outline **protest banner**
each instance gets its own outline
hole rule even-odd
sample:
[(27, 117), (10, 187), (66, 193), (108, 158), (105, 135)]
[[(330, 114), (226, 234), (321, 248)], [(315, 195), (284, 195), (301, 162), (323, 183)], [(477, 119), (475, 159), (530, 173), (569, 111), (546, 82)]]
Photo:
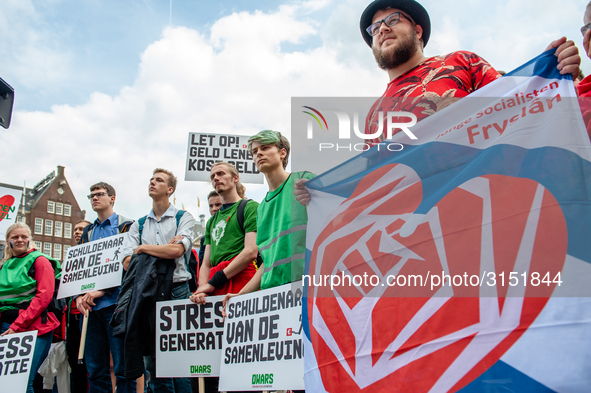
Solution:
[(0, 187), (0, 239), (4, 240), (6, 236), (6, 231), (8, 227), (16, 222), (17, 211), (22, 197), (22, 189), (16, 189), (4, 187)]
[(124, 233), (82, 244), (69, 248), (65, 260), (62, 264), (62, 274), (58, 294), (58, 298), (62, 298), (79, 294), (95, 290), (116, 287), (121, 285), (123, 267), (121, 257), (120, 259), (121, 248), (128, 234)]
[(217, 162), (223, 161), (228, 162), (235, 166), (240, 175), (240, 181), (243, 183), (263, 183), (263, 174), (258, 171), (250, 153), (247, 147), (248, 136), (241, 135), (237, 135), (194, 133), (189, 133), (186, 170), (185, 175), (185, 180), (190, 181), (210, 181), (210, 171), (212, 166)]
[(206, 298), (207, 303), (198, 305), (188, 300), (165, 301), (156, 303), (156, 363), (157, 377), (205, 377), (220, 376), (220, 362), (222, 350), (222, 337), (224, 329), (224, 323), (222, 315), (222, 301), (225, 296), (212, 296)]
[(5, 392), (26, 392), (32, 360), (34, 352), (37, 335), (37, 330), (7, 335), (0, 337), (0, 382), (1, 390)]
[[(591, 192), (591, 147), (570, 77), (558, 74), (556, 57), (550, 50), (512, 72), (412, 126), (416, 141), (402, 132), (306, 183), (311, 195), (307, 239), (304, 316), (306, 390), (317, 392), (398, 391), (402, 392), (563, 391), (587, 391), (591, 385), (588, 362), (591, 351), (591, 302), (588, 283), (591, 279)], [(306, 116), (302, 115), (300, 124), (292, 124), (292, 130), (306, 131)], [(398, 148), (386, 149), (393, 142)]]
[(246, 390), (295, 390), (304, 388), (303, 374), (302, 309), (302, 284), (298, 282), (232, 298), (227, 304), (227, 315), (223, 340), (223, 347), (219, 391)]

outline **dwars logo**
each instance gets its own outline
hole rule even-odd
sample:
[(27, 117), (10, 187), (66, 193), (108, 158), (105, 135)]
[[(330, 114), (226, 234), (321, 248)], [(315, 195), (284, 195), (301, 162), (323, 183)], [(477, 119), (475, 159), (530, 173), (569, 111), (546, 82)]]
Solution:
[(534, 180), (500, 175), (485, 175), (470, 179), (444, 196), (425, 214), (414, 214), (423, 197), (422, 181), (414, 170), (404, 164), (390, 164), (371, 172), (359, 182), (350, 197), (341, 204), (314, 243), (308, 274), (328, 275), (341, 273), (378, 275), (382, 280), (377, 286), (336, 288), (334, 293), (327, 287), (308, 287), (308, 310), (311, 341), (325, 388), (330, 392), (377, 391), (436, 392), (455, 391), (467, 385), (495, 363), (524, 333), (543, 309), (556, 284), (522, 287), (498, 286), (424, 287), (387, 287), (386, 276), (435, 273), (481, 275), (484, 271), (502, 273), (508, 278), (510, 272), (550, 272), (551, 278), (562, 270), (567, 252), (567, 228), (561, 208), (551, 193)]

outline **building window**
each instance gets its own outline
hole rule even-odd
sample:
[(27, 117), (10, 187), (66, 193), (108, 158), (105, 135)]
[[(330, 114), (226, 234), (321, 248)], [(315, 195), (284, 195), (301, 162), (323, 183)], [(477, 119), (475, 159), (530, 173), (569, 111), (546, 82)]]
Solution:
[(34, 241), (35, 245), (35, 247), (37, 250), (41, 250), (42, 248), (42, 242), (38, 241)]
[(70, 239), (72, 234), (72, 223), (67, 222), (65, 223), (64, 224), (64, 238)]
[(64, 207), (64, 215), (70, 217), (71, 215), (71, 205), (67, 204), (65, 204)]
[(63, 209), (64, 205), (61, 203), (56, 203), (55, 210), (55, 214), (59, 215), (63, 215)]
[(59, 221), (56, 221), (55, 224), (55, 229), (54, 236), (58, 237), (62, 237), (63, 222)]
[(46, 219), (45, 222), (45, 235), (50, 236), (52, 236), (53, 232), (53, 220)]
[(43, 219), (41, 218), (35, 218), (35, 222), (34, 231), (35, 234), (42, 234), (43, 232)]
[(47, 210), (48, 213), (55, 213), (55, 202), (51, 201), (48, 201)]
[(54, 244), (53, 251), (53, 258), (60, 260), (62, 259), (61, 253), (62, 245), (60, 244)]
[(63, 248), (63, 260), (66, 260), (67, 259), (67, 255), (68, 251), (71, 246), (67, 245), (64, 245)]
[(44, 244), (43, 253), (51, 257), (52, 245), (52, 243), (45, 242)]
[(26, 223), (26, 219), (25, 216), (19, 215), (17, 215), (16, 220), (16, 222), (25, 223)]

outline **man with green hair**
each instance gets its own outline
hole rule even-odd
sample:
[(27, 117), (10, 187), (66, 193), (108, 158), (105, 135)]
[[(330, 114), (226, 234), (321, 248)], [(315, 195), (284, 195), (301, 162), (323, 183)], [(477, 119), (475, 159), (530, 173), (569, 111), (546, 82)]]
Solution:
[(316, 176), (309, 172), (300, 172), (290, 173), (286, 171), (290, 150), (290, 143), (279, 131), (264, 130), (248, 139), (248, 148), (259, 171), (263, 173), (270, 189), (257, 209), (257, 235), (256, 242), (262, 257), (263, 265), (256, 274), (238, 294), (228, 294), (224, 300), (224, 304), (231, 297), (273, 287), (300, 280), (304, 271), (307, 216), (306, 208), (296, 201), (294, 194), (295, 183), (302, 179), (310, 179)]

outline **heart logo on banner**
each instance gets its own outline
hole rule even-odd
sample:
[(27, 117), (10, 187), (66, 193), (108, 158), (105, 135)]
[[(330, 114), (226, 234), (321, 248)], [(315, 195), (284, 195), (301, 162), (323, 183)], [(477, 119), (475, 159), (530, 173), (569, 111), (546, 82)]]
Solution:
[[(539, 273), (539, 281), (548, 273), (551, 280), (562, 270), (567, 253), (567, 227), (560, 205), (549, 191), (533, 180), (500, 175), (487, 175), (470, 179), (444, 196), (425, 214), (414, 213), (423, 200), (422, 180), (414, 170), (402, 164), (391, 164), (373, 171), (360, 181), (352, 195), (337, 208), (314, 243), (308, 274), (368, 277), (360, 285), (320, 286), (308, 286), (308, 310), (311, 342), (324, 385), (328, 392), (381, 391), (428, 392), (456, 391), (467, 385), (498, 361), (529, 327), (545, 306), (555, 287), (555, 283), (532, 286), (532, 275)], [(519, 285), (509, 286), (510, 272), (517, 272)], [(444, 288), (432, 277), (450, 276)], [(527, 278), (527, 285), (523, 287), (523, 272)], [(501, 272), (505, 277), (501, 286)], [(452, 277), (454, 286), (448, 286)]]
[(10, 210), (8, 209), (14, 204), (15, 200), (15, 198), (11, 195), (5, 195), (1, 197), (0, 198), (0, 221), (2, 221), (8, 214)]

